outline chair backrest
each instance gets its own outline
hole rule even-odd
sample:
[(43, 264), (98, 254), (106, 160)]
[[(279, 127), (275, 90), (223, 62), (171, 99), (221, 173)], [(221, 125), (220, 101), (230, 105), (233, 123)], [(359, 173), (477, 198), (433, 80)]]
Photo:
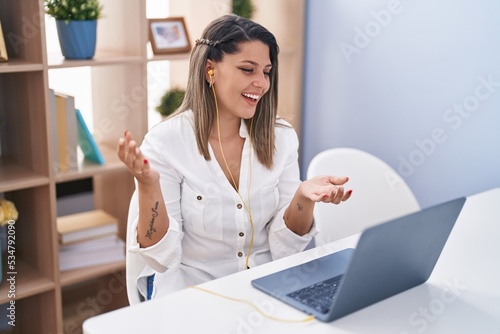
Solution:
[(146, 265), (146, 264), (139, 254), (129, 252), (128, 248), (130, 244), (130, 239), (134, 234), (131, 230), (133, 220), (136, 215), (130, 213), (136, 213), (138, 209), (137, 192), (134, 192), (130, 201), (128, 219), (127, 223), (126, 246), (126, 284), (128, 299), (130, 305), (137, 304), (141, 302), (140, 294), (137, 285), (137, 278), (143, 269)]
[(314, 219), (320, 232), (314, 239), (317, 246), (359, 233), (369, 226), (417, 211), (421, 208), (409, 187), (393, 168), (377, 157), (359, 149), (349, 148), (332, 148), (319, 153), (311, 161), (308, 167), (307, 174), (308, 179), (314, 176), (323, 175), (348, 176), (349, 180), (345, 189), (353, 189), (353, 194), (349, 200), (338, 205), (323, 203), (316, 203), (314, 214)]

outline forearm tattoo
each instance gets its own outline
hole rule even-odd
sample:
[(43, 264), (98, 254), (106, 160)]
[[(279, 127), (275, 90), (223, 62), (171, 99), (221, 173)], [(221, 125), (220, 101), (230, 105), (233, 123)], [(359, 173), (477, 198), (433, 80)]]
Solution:
[(303, 206), (299, 203), (297, 203), (297, 208), (299, 212), (303, 210)]
[(158, 200), (155, 204), (154, 208), (150, 209), (152, 210), (152, 215), (151, 219), (149, 223), (149, 228), (147, 232), (146, 233), (146, 237), (151, 240), (152, 238), (153, 233), (157, 231), (156, 230), (154, 227), (155, 219), (158, 215)]

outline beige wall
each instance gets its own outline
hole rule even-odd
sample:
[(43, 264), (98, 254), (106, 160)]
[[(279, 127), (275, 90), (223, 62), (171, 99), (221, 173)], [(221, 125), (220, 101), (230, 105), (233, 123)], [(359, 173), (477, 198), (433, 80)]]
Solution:
[(256, 9), (253, 19), (264, 26), (274, 34), (280, 47), (279, 66), (279, 114), (289, 120), (300, 135), (301, 108), (302, 102), (302, 83), (303, 41), (305, 10), (305, 0), (252, 0)]

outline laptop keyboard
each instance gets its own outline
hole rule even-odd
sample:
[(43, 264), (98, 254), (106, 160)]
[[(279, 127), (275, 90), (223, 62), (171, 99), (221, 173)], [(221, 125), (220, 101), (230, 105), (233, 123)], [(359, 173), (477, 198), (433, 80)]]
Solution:
[(341, 275), (336, 277), (325, 280), (287, 294), (287, 296), (301, 303), (322, 313), (326, 313), (329, 311), (343, 275)]

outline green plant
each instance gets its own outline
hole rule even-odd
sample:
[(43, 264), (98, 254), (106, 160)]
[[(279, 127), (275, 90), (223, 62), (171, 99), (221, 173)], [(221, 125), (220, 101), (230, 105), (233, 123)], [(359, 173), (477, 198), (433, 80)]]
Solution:
[(254, 7), (251, 0), (232, 0), (232, 12), (237, 15), (246, 18), (251, 19), (253, 13)]
[(156, 107), (156, 111), (157, 111), (164, 117), (166, 117), (173, 113), (181, 104), (184, 98), (185, 90), (178, 88), (174, 88), (167, 90), (161, 99), (160, 104)]
[(64, 20), (68, 21), (75, 20), (95, 20), (101, 18), (103, 6), (99, 2), (99, 0), (45, 0), (45, 12), (57, 20)]

